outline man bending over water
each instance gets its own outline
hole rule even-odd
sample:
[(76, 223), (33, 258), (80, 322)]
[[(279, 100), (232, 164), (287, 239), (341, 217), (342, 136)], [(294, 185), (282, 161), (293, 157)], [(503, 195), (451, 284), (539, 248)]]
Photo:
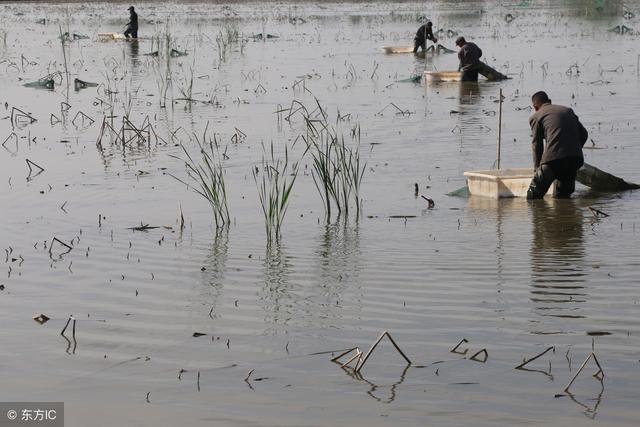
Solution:
[[(582, 149), (588, 137), (588, 133), (571, 108), (559, 105), (553, 105), (545, 92), (539, 91), (532, 96), (532, 104), (535, 112), (529, 119), (533, 136), (532, 145), (533, 161), (535, 169), (535, 173), (527, 193), (527, 199), (536, 199), (544, 197), (550, 186), (555, 181), (554, 197), (569, 197), (575, 190), (576, 171), (584, 164)], [(542, 143), (546, 140), (546, 146)]]
[(422, 48), (422, 52), (426, 52), (426, 40), (431, 40), (435, 44), (439, 40), (433, 35), (432, 21), (428, 21), (417, 30), (414, 40), (414, 46), (413, 53), (417, 52), (419, 48)]

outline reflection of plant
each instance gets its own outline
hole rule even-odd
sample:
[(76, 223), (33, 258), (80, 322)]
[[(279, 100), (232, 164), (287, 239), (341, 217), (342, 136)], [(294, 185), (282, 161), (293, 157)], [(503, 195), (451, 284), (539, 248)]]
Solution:
[[(281, 235), (282, 225), (289, 203), (292, 189), (298, 174), (298, 163), (296, 162), (291, 165), (291, 171), (289, 180), (287, 177), (287, 170), (289, 166), (288, 148), (285, 145), (285, 152), (284, 159), (275, 159), (273, 143), (271, 143), (268, 157), (263, 156), (261, 167), (262, 175), (259, 179), (260, 168), (256, 167), (252, 170), (254, 179), (257, 185), (259, 198), (265, 221), (266, 234), (268, 243), (274, 240), (278, 241)], [(266, 150), (263, 144), (263, 151), (267, 151)]]
[[(229, 224), (229, 218), (226, 188), (223, 166), (221, 160), (218, 142), (215, 136), (207, 141), (206, 132), (207, 134), (208, 123), (203, 134), (202, 141), (194, 134), (201, 156), (199, 160), (192, 157), (184, 145), (180, 144), (187, 158), (174, 157), (184, 162), (189, 179), (198, 185), (192, 189), (198, 194), (207, 200), (210, 204), (213, 212), (216, 228), (221, 228)], [(171, 175), (177, 180), (189, 186), (189, 184), (181, 179)]]

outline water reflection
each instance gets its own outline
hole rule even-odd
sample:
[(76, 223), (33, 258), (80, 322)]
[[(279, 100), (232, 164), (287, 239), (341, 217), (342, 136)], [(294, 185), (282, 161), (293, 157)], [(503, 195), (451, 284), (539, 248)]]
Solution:
[(140, 64), (139, 53), (139, 42), (136, 38), (136, 40), (131, 40), (127, 42), (128, 47), (129, 55), (131, 59), (130, 63), (132, 69), (138, 68)]
[[(407, 372), (412, 365), (406, 365), (403, 369), (397, 381), (396, 381), (391, 384), (378, 384), (363, 377), (361, 373), (355, 371), (347, 367), (341, 367), (350, 377), (368, 384), (369, 388), (366, 394), (375, 400), (381, 403), (391, 403), (395, 401), (397, 392), (397, 387), (401, 385), (405, 380)], [(382, 392), (386, 390), (387, 392), (387, 396), (381, 396)]]
[(480, 97), (481, 91), (481, 87), (478, 82), (459, 82), (459, 100), (460, 106), (473, 105), (477, 104)]
[(198, 301), (211, 306), (210, 317), (214, 317), (222, 291), (226, 270), (228, 256), (229, 242), (229, 232), (227, 228), (223, 228), (216, 231), (211, 248), (204, 263), (203, 276), (203, 283), (205, 286), (200, 287)]
[[(359, 275), (362, 268), (361, 263), (360, 236), (359, 223), (350, 224), (346, 219), (338, 218), (335, 223), (326, 225), (320, 237), (319, 245), (315, 252), (315, 258), (318, 262), (316, 275), (318, 283), (318, 289), (322, 290), (321, 298), (326, 316), (332, 314), (334, 306), (339, 307), (344, 306), (345, 302), (347, 287), (358, 289), (360, 284)], [(360, 300), (360, 298), (351, 298), (348, 303), (353, 304)]]
[(459, 104), (458, 110), (450, 112), (457, 116), (457, 123), (452, 132), (460, 135), (461, 144), (468, 139), (472, 142), (482, 142), (484, 134), (491, 132), (491, 128), (486, 125), (486, 116), (491, 114), (481, 110), (484, 104), (484, 100), (482, 94), (485, 89), (484, 85), (477, 82), (456, 82), (459, 86), (459, 94), (458, 98)]
[(589, 399), (591, 401), (595, 403), (591, 406), (577, 399), (576, 396), (569, 392), (565, 394), (575, 403), (584, 408), (583, 414), (588, 418), (592, 420), (596, 418), (599, 405), (601, 403), (604, 392), (604, 384), (602, 380), (600, 380), (600, 390), (598, 394), (595, 398)]
[(294, 294), (292, 285), (289, 279), (292, 269), (291, 262), (286, 255), (280, 242), (268, 244), (267, 243), (263, 265), (263, 270), (264, 284), (259, 293), (260, 300), (263, 304), (263, 309), (265, 312), (265, 322), (273, 324), (287, 324), (290, 319), (294, 316), (294, 306), (299, 302)]
[(584, 216), (575, 199), (543, 199), (529, 204), (532, 217), (532, 240), (530, 254), (531, 258), (532, 280), (531, 300), (536, 304), (536, 309), (541, 315), (568, 318), (582, 318), (581, 314), (568, 312), (578, 310), (574, 305), (585, 301), (586, 294), (584, 284), (586, 277), (582, 264), (585, 254), (583, 231)]

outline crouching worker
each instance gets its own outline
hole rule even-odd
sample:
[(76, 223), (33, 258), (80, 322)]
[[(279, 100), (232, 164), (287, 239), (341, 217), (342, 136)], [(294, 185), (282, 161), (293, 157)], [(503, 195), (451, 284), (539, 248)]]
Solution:
[[(529, 119), (533, 137), (532, 144), (532, 150), (535, 173), (527, 193), (527, 199), (538, 199), (544, 197), (551, 185), (555, 181), (554, 197), (567, 198), (575, 191), (575, 182), (577, 170), (583, 165), (584, 161), (582, 149), (588, 137), (588, 133), (571, 108), (559, 105), (553, 105), (545, 92), (539, 91), (532, 96), (532, 104), (535, 112)], [(542, 141), (546, 140), (546, 147)]]
[(435, 44), (439, 40), (434, 36), (433, 31), (432, 22), (428, 21), (417, 30), (416, 35), (414, 39), (414, 46), (413, 53), (417, 53), (418, 49), (421, 48), (423, 52), (426, 52), (426, 41), (431, 40)]
[(460, 49), (458, 53), (458, 57), (460, 62), (458, 70), (462, 72), (462, 81), (469, 81), (478, 82), (478, 76), (481, 65), (480, 59), (482, 56), (482, 51), (475, 43), (469, 42), (468, 43), (464, 37), (458, 37), (455, 43)]

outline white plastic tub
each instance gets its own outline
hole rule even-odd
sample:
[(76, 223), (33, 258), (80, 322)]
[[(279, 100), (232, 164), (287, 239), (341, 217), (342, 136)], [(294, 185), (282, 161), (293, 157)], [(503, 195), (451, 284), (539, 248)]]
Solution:
[(380, 48), (387, 54), (400, 54), (413, 53), (413, 46), (384, 46)]
[[(481, 196), (495, 198), (526, 197), (528, 189), (534, 174), (534, 170), (530, 168), (516, 168), (514, 169), (488, 170), (480, 171), (468, 171), (463, 174), (467, 177), (469, 191), (472, 196)], [(547, 194), (553, 193), (554, 183), (550, 188)]]
[(462, 77), (462, 73), (457, 71), (424, 71), (424, 77), (428, 83), (447, 82), (457, 82), (461, 81)]
[(126, 38), (123, 34), (114, 32), (106, 32), (102, 33), (98, 33), (97, 35), (98, 41), (107, 41), (122, 40), (126, 40)]

